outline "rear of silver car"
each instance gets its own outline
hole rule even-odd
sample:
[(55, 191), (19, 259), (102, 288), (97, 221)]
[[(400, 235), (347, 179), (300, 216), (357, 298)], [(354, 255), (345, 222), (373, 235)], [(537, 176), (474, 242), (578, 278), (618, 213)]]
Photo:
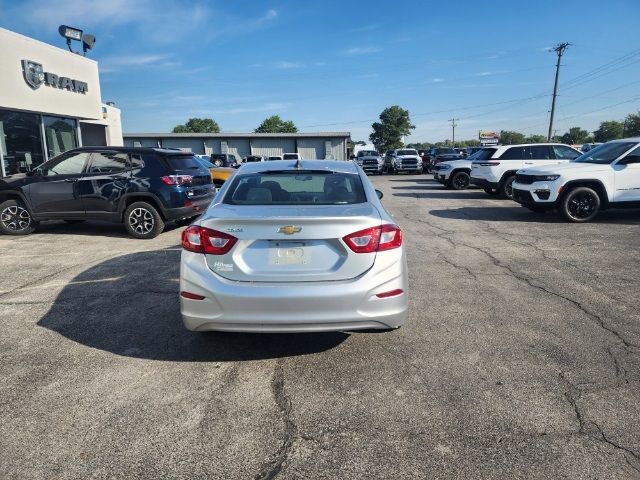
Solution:
[(295, 168), (296, 162), (284, 161), (243, 166), (231, 182), (227, 182), (213, 204), (199, 222), (184, 231), (180, 286), (182, 317), (187, 328), (198, 331), (215, 330), (270, 332), (294, 332), (397, 328), (405, 321), (408, 302), (407, 270), (401, 231), (383, 208), (366, 176), (352, 162), (304, 161)]

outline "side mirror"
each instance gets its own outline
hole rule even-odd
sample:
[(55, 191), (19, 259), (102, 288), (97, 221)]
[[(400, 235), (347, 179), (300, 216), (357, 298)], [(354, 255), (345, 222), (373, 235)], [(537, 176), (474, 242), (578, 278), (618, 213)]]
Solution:
[(384, 195), (381, 191), (376, 189), (375, 191), (378, 198), (381, 199), (382, 199)]

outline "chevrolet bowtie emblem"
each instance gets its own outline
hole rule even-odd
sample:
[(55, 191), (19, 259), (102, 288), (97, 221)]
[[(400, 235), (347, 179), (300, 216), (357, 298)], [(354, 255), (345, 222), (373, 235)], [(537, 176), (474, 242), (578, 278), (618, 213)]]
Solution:
[(279, 228), (278, 233), (282, 233), (287, 235), (291, 235), (295, 233), (299, 233), (302, 229), (301, 227), (293, 226), (284, 226)]

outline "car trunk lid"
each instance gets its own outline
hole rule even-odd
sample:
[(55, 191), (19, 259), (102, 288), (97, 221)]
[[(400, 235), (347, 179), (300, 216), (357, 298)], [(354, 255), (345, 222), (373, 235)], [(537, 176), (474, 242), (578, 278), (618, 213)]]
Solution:
[(256, 207), (218, 204), (202, 222), (201, 226), (233, 235), (239, 240), (230, 251), (223, 255), (206, 255), (208, 267), (215, 273), (228, 280), (251, 282), (295, 282), (338, 281), (352, 279), (372, 268), (376, 253), (355, 254), (344, 242), (342, 238), (357, 231), (380, 225), (381, 221), (379, 213), (370, 203), (348, 205), (308, 206), (270, 206), (267, 214), (261, 215)]

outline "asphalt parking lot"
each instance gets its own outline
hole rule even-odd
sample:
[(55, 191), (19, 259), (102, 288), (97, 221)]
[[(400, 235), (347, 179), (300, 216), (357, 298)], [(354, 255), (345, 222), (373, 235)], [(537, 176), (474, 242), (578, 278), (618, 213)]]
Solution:
[(640, 478), (640, 211), (605, 211), (593, 224), (569, 225), (553, 214), (534, 214), (508, 201), (489, 197), (479, 190), (448, 191), (425, 175), (372, 177), (372, 181), (385, 193), (384, 203), (404, 229), (410, 265), (411, 307), (408, 324), (393, 333), (261, 335), (186, 332), (180, 323), (177, 291), (180, 228), (173, 228), (151, 241), (133, 240), (118, 225), (50, 223), (29, 238), (0, 237), (0, 477), (13, 479), (152, 478)]

